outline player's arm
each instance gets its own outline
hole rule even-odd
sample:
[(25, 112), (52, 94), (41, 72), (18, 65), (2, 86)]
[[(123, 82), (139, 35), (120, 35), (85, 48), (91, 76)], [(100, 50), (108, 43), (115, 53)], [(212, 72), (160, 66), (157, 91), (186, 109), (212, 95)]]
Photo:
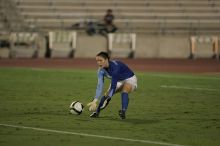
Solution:
[(115, 74), (112, 76), (111, 85), (109, 89), (105, 94), (106, 95), (101, 98), (103, 98), (103, 102), (101, 107), (100, 108), (101, 111), (102, 109), (106, 108), (110, 101), (112, 96), (115, 94), (117, 83), (118, 82), (117, 73), (115, 76)]
[(118, 80), (119, 72), (119, 66), (115, 66), (114, 70), (112, 74), (111, 84), (108, 94), (107, 93), (108, 98), (110, 98), (114, 95), (116, 88)]
[(96, 94), (92, 101), (86, 105), (89, 106), (89, 111), (93, 111), (96, 110), (97, 104), (97, 102), (102, 93), (104, 84), (104, 75), (103, 71), (99, 70), (98, 73), (98, 81), (96, 90)]

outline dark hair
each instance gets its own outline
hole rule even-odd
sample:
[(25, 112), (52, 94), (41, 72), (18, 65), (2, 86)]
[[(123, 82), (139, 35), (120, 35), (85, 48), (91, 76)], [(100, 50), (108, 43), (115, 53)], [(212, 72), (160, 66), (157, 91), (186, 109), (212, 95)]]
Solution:
[(100, 52), (95, 56), (100, 56), (104, 58), (104, 59), (108, 59), (109, 61), (110, 58), (108, 53), (106, 52)]

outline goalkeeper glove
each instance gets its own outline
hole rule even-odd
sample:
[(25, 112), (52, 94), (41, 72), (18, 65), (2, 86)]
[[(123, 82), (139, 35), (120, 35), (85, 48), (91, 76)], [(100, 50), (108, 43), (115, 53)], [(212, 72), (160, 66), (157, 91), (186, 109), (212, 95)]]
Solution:
[(94, 100), (86, 105), (89, 107), (89, 111), (95, 111), (97, 106), (97, 101), (99, 100), (96, 99), (92, 99)]

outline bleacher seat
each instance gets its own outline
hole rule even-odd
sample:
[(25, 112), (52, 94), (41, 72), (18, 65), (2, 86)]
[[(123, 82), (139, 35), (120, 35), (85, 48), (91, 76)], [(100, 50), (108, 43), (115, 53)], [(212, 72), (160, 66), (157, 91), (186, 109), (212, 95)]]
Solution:
[(72, 58), (74, 57), (74, 53), (76, 48), (76, 39), (77, 35), (75, 31), (50, 31), (49, 34), (49, 41), (50, 57), (53, 58), (64, 58), (62, 57), (68, 58), (66, 57)]
[(121, 57), (134, 58), (134, 55), (136, 47), (136, 34), (134, 33), (112, 33), (108, 34), (108, 50), (112, 57)]
[(212, 52), (212, 58), (215, 59), (213, 58), (219, 59), (219, 41), (218, 36), (206, 36), (208, 35), (204, 36), (204, 35), (202, 36), (191, 36), (190, 39), (191, 46), (190, 49), (190, 53), (191, 53), (189, 57), (191, 59), (195, 59), (193, 58), (198, 57), (198, 52), (200, 52), (200, 47), (202, 47), (201, 44), (204, 46), (204, 44), (208, 44), (209, 46), (210, 47), (206, 47)]
[(43, 47), (41, 45), (39, 34), (36, 32), (12, 32), (10, 35), (10, 53), (10, 57), (15, 58), (32, 58), (43, 57), (45, 56), (41, 56), (45, 51)]

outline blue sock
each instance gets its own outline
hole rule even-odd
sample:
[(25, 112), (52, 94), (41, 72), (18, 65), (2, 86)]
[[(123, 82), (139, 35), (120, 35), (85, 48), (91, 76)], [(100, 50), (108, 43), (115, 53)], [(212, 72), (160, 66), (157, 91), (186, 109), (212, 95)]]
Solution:
[(107, 98), (106, 96), (103, 96), (100, 101), (100, 102), (96, 111), (96, 113), (99, 113), (100, 112), (100, 108), (101, 108), (104, 102)]
[(128, 93), (124, 92), (121, 94), (122, 110), (125, 111), (126, 111), (128, 107), (129, 102)]

